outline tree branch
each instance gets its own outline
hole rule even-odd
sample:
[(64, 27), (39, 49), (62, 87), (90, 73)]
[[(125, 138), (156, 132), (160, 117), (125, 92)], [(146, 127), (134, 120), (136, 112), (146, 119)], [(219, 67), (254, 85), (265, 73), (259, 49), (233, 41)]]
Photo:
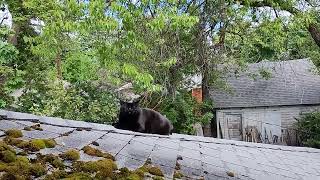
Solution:
[(309, 24), (308, 30), (314, 40), (316, 44), (320, 47), (320, 31), (315, 24), (311, 23), (312, 24)]
[[(257, 0), (254, 0), (250, 2), (250, 7), (270, 7), (274, 8), (278, 6), (281, 10), (287, 11), (293, 14), (298, 14), (300, 11), (294, 7), (290, 5), (284, 0), (278, 0), (276, 5), (272, 1), (266, 0), (261, 1)], [(245, 5), (245, 1), (243, 0), (239, 2), (241, 5)]]

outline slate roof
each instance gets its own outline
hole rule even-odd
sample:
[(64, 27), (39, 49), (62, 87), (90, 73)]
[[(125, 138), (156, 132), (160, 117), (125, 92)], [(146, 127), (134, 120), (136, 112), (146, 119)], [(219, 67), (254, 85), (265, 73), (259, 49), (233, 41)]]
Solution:
[[(233, 75), (229, 75), (226, 79), (228, 89), (227, 91), (214, 89), (210, 92), (211, 96), (214, 101), (216, 108), (247, 107), (275, 106), (286, 105), (303, 105), (320, 104), (320, 76), (315, 71), (316, 68), (310, 59), (301, 59), (299, 60), (281, 61), (274, 62), (264, 61), (259, 63), (249, 64), (247, 71), (241, 73), (237, 76)], [(249, 76), (254, 74), (257, 75), (262, 70), (266, 70), (271, 73), (272, 78), (268, 79), (259, 76), (255, 78)]]
[[(184, 179), (199, 179), (199, 178), (219, 180), (233, 179), (248, 180), (256, 179), (261, 180), (271, 180), (275, 179), (284, 180), (292, 180), (296, 179), (315, 180), (320, 179), (320, 150), (311, 148), (282, 146), (274, 145), (252, 143), (186, 135), (176, 134), (168, 136), (145, 134), (128, 131), (119, 130), (109, 125), (90, 123), (79, 121), (66, 120), (61, 118), (43, 117), (22, 113), (0, 110), (0, 136), (3, 136), (5, 130), (13, 128), (23, 129), (25, 126), (29, 126), (40, 121), (43, 131), (22, 131), (26, 139), (41, 138), (54, 138), (58, 144), (54, 149), (42, 149), (39, 153), (46, 154), (51, 153), (58, 154), (63, 152), (70, 148), (75, 148), (79, 150), (86, 145), (95, 146), (91, 143), (95, 141), (100, 145), (95, 147), (109, 153), (116, 157), (116, 161), (119, 167), (127, 167), (131, 169), (135, 169), (143, 165), (146, 160), (150, 157), (152, 164), (160, 167), (164, 173), (167, 179), (172, 179), (176, 163), (179, 163), (183, 174), (189, 177)], [(81, 153), (81, 160), (85, 161), (97, 158)], [(76, 128), (84, 128), (88, 130), (77, 131)], [(66, 132), (71, 133), (67, 136), (62, 136)], [(234, 177), (229, 176), (230, 172), (234, 174)]]

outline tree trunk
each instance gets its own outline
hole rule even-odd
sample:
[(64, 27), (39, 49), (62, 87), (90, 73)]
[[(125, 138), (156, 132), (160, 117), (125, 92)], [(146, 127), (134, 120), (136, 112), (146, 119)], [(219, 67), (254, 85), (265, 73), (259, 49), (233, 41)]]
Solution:
[(208, 75), (209, 71), (208, 73), (209, 70), (207, 66), (202, 67), (205, 69), (203, 69), (202, 78), (202, 97), (203, 101), (207, 101), (210, 100), (210, 96), (209, 91), (210, 93), (209, 86), (209, 79)]
[(308, 30), (316, 44), (320, 47), (320, 31), (315, 24), (311, 23), (308, 28)]
[(14, 34), (8, 38), (8, 42), (13, 45), (17, 47), (18, 43), (18, 39), (20, 32), (20, 25), (16, 23), (13, 23), (13, 26)]
[(62, 80), (62, 76), (61, 61), (61, 56), (60, 52), (58, 52), (56, 58), (56, 62), (55, 60), (57, 71), (57, 78), (60, 80)]

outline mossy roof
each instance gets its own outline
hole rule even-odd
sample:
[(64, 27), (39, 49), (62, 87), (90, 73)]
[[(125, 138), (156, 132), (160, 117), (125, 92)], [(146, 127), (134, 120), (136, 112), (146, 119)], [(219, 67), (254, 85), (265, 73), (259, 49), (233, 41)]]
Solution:
[[(54, 139), (57, 144), (54, 148), (46, 148), (39, 151), (42, 154), (53, 154), (57, 155), (72, 149), (80, 150), (80, 161), (93, 161), (101, 159), (103, 157), (92, 156), (85, 154), (81, 149), (86, 146), (90, 146), (113, 155), (119, 168), (126, 167), (131, 170), (139, 168), (149, 161), (154, 165), (160, 168), (167, 179), (173, 179), (174, 172), (178, 170), (185, 177), (192, 179), (284, 179), (320, 179), (320, 150), (311, 148), (282, 146), (235, 141), (211, 138), (178, 134), (167, 136), (138, 133), (116, 129), (109, 125), (83, 122), (50, 117), (42, 117), (24, 113), (0, 110), (0, 138), (5, 136), (5, 131), (9, 129), (20, 129), (23, 134), (22, 139), (30, 140), (33, 139)], [(43, 131), (37, 130), (27, 131), (22, 129), (29, 126), (39, 123)]]

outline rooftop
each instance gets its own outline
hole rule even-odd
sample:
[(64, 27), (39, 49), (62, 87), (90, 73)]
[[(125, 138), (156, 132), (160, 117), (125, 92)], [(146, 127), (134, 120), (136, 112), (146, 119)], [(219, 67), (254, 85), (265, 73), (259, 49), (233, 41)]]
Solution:
[[(259, 63), (249, 64), (247, 71), (241, 73), (237, 76), (233, 74), (227, 77), (226, 80), (230, 92), (223, 90), (211, 90), (211, 96), (215, 103), (216, 108), (247, 107), (275, 106), (296, 105), (305, 105), (320, 104), (320, 77), (315, 70), (316, 68), (310, 59), (300, 59), (299, 60), (281, 61), (273, 62), (267, 61), (263, 61)], [(265, 78), (257, 74), (262, 71), (270, 72), (271, 78)], [(252, 78), (252, 75), (258, 75), (258, 76)]]
[[(115, 156), (118, 167), (127, 167), (130, 169), (135, 169), (141, 166), (149, 159), (151, 163), (160, 167), (165, 175), (166, 179), (173, 179), (173, 174), (177, 164), (179, 164), (181, 173), (188, 177), (187, 179), (197, 179), (201, 178), (208, 179), (257, 179), (261, 180), (266, 179), (302, 179), (311, 180), (320, 179), (320, 150), (311, 148), (282, 146), (235, 141), (196, 136), (177, 134), (166, 136), (138, 133), (116, 129), (112, 126), (108, 125), (83, 122), (50, 117), (43, 117), (30, 114), (0, 110), (0, 136), (4, 136), (4, 131), (14, 128), (22, 130), (23, 134), (23, 138), (29, 139), (44, 138), (54, 138), (58, 145), (53, 148), (43, 149), (38, 152), (44, 154), (59, 154), (71, 148), (76, 149), (80, 151), (84, 146), (89, 145)], [(25, 131), (24, 128), (40, 122), (43, 131)], [(80, 152), (81, 160), (86, 161), (93, 160), (98, 157), (90, 156)]]

